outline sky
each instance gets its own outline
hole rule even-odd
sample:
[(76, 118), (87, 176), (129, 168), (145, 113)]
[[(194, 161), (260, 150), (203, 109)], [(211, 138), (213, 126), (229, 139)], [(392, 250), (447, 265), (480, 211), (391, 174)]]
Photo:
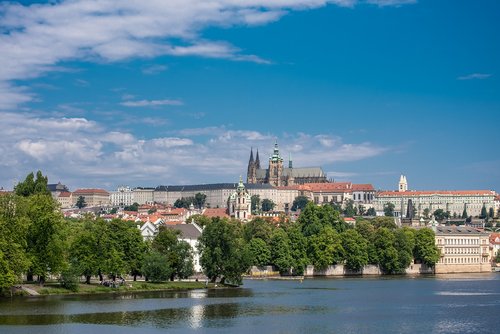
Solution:
[(264, 167), (276, 140), (286, 164), (290, 154), (295, 167), (321, 166), (332, 180), (374, 184), (375, 189), (396, 189), (400, 174), (406, 175), (411, 190), (453, 190), (484, 189), (500, 191), (500, 2), (493, 0), (200, 0), (75, 0), (67, 1), (0, 1), (0, 187), (10, 189), (30, 172), (41, 170), (51, 183), (65, 183), (70, 189), (95, 187), (113, 190), (121, 185), (146, 186), (231, 182), (245, 178), (250, 149), (258, 150)]

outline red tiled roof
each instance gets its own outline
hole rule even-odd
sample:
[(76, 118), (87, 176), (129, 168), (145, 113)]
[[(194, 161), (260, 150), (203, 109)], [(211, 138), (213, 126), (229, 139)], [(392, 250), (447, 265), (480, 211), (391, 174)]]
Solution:
[(71, 197), (71, 193), (69, 192), (61, 192), (58, 197)]
[(500, 241), (496, 241), (496, 239), (500, 240), (500, 233), (492, 233), (491, 235), (490, 233), (489, 240), (490, 244), (500, 244)]
[(429, 195), (451, 195), (455, 196), (476, 195), (493, 195), (494, 192), (487, 190), (470, 190), (448, 191), (436, 190), (434, 191), (408, 191), (404, 192), (392, 191), (382, 191), (377, 193), (378, 196), (408, 196)]
[(215, 217), (229, 217), (225, 208), (208, 208), (203, 211), (202, 215), (210, 218)]
[(374, 191), (373, 185), (369, 184), (352, 184), (352, 187), (353, 191)]
[(348, 192), (352, 192), (352, 183), (350, 182), (336, 182), (334, 183), (305, 183), (304, 186), (305, 189), (315, 192)]
[(91, 188), (87, 189), (78, 189), (73, 192), (75, 195), (75, 193), (80, 194), (96, 194), (109, 195), (109, 194), (106, 190), (102, 189), (94, 189)]

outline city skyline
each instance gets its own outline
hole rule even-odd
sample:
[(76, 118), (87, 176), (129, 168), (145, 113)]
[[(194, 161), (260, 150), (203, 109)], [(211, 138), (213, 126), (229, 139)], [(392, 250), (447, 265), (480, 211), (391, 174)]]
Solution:
[(32, 171), (41, 170), (51, 182), (67, 184), (72, 190), (83, 187), (113, 189), (120, 185), (143, 186), (237, 182), (241, 174), (245, 178), (250, 149), (259, 150), (264, 169), (276, 140), (285, 161), (290, 153), (296, 167), (318, 166), (337, 181), (373, 184), (376, 189), (396, 189), (400, 174), (407, 176), (410, 189), (431, 190), (483, 189), (500, 191), (499, 144), (500, 104), (499, 61), (500, 4), (495, 1), (469, 1), (357, 0), (175, 1), (126, 2), (73, 0), (69, 1), (5, 1), (0, 6), (0, 60), (5, 65), (0, 68), (0, 186), (9, 189)]

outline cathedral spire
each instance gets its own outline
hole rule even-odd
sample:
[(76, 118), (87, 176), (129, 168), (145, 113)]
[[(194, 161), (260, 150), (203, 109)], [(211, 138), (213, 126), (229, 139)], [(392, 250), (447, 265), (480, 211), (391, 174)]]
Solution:
[(260, 166), (260, 162), (259, 153), (258, 149), (257, 149), (255, 161), (255, 165), (257, 169), (258, 169), (262, 168)]
[(253, 152), (253, 148), (251, 148), (251, 152), (249, 160), (249, 164), (254, 162)]
[(291, 154), (290, 152), (289, 155), (289, 168), (292, 169), (293, 167), (292, 159)]

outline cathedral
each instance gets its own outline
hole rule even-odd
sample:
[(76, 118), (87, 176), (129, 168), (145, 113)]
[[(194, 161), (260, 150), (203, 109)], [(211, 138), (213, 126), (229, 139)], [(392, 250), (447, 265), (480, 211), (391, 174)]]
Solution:
[(260, 165), (260, 159), (258, 149), (254, 160), (253, 149), (251, 149), (247, 173), (247, 184), (269, 184), (273, 186), (287, 186), (298, 185), (308, 183), (328, 183), (327, 176), (321, 168), (322, 167), (308, 167), (294, 168), (291, 158), (289, 156), (288, 167), (283, 167), (283, 159), (280, 155), (277, 141), (274, 146), (273, 154), (269, 158), (269, 165), (267, 169), (263, 169)]

